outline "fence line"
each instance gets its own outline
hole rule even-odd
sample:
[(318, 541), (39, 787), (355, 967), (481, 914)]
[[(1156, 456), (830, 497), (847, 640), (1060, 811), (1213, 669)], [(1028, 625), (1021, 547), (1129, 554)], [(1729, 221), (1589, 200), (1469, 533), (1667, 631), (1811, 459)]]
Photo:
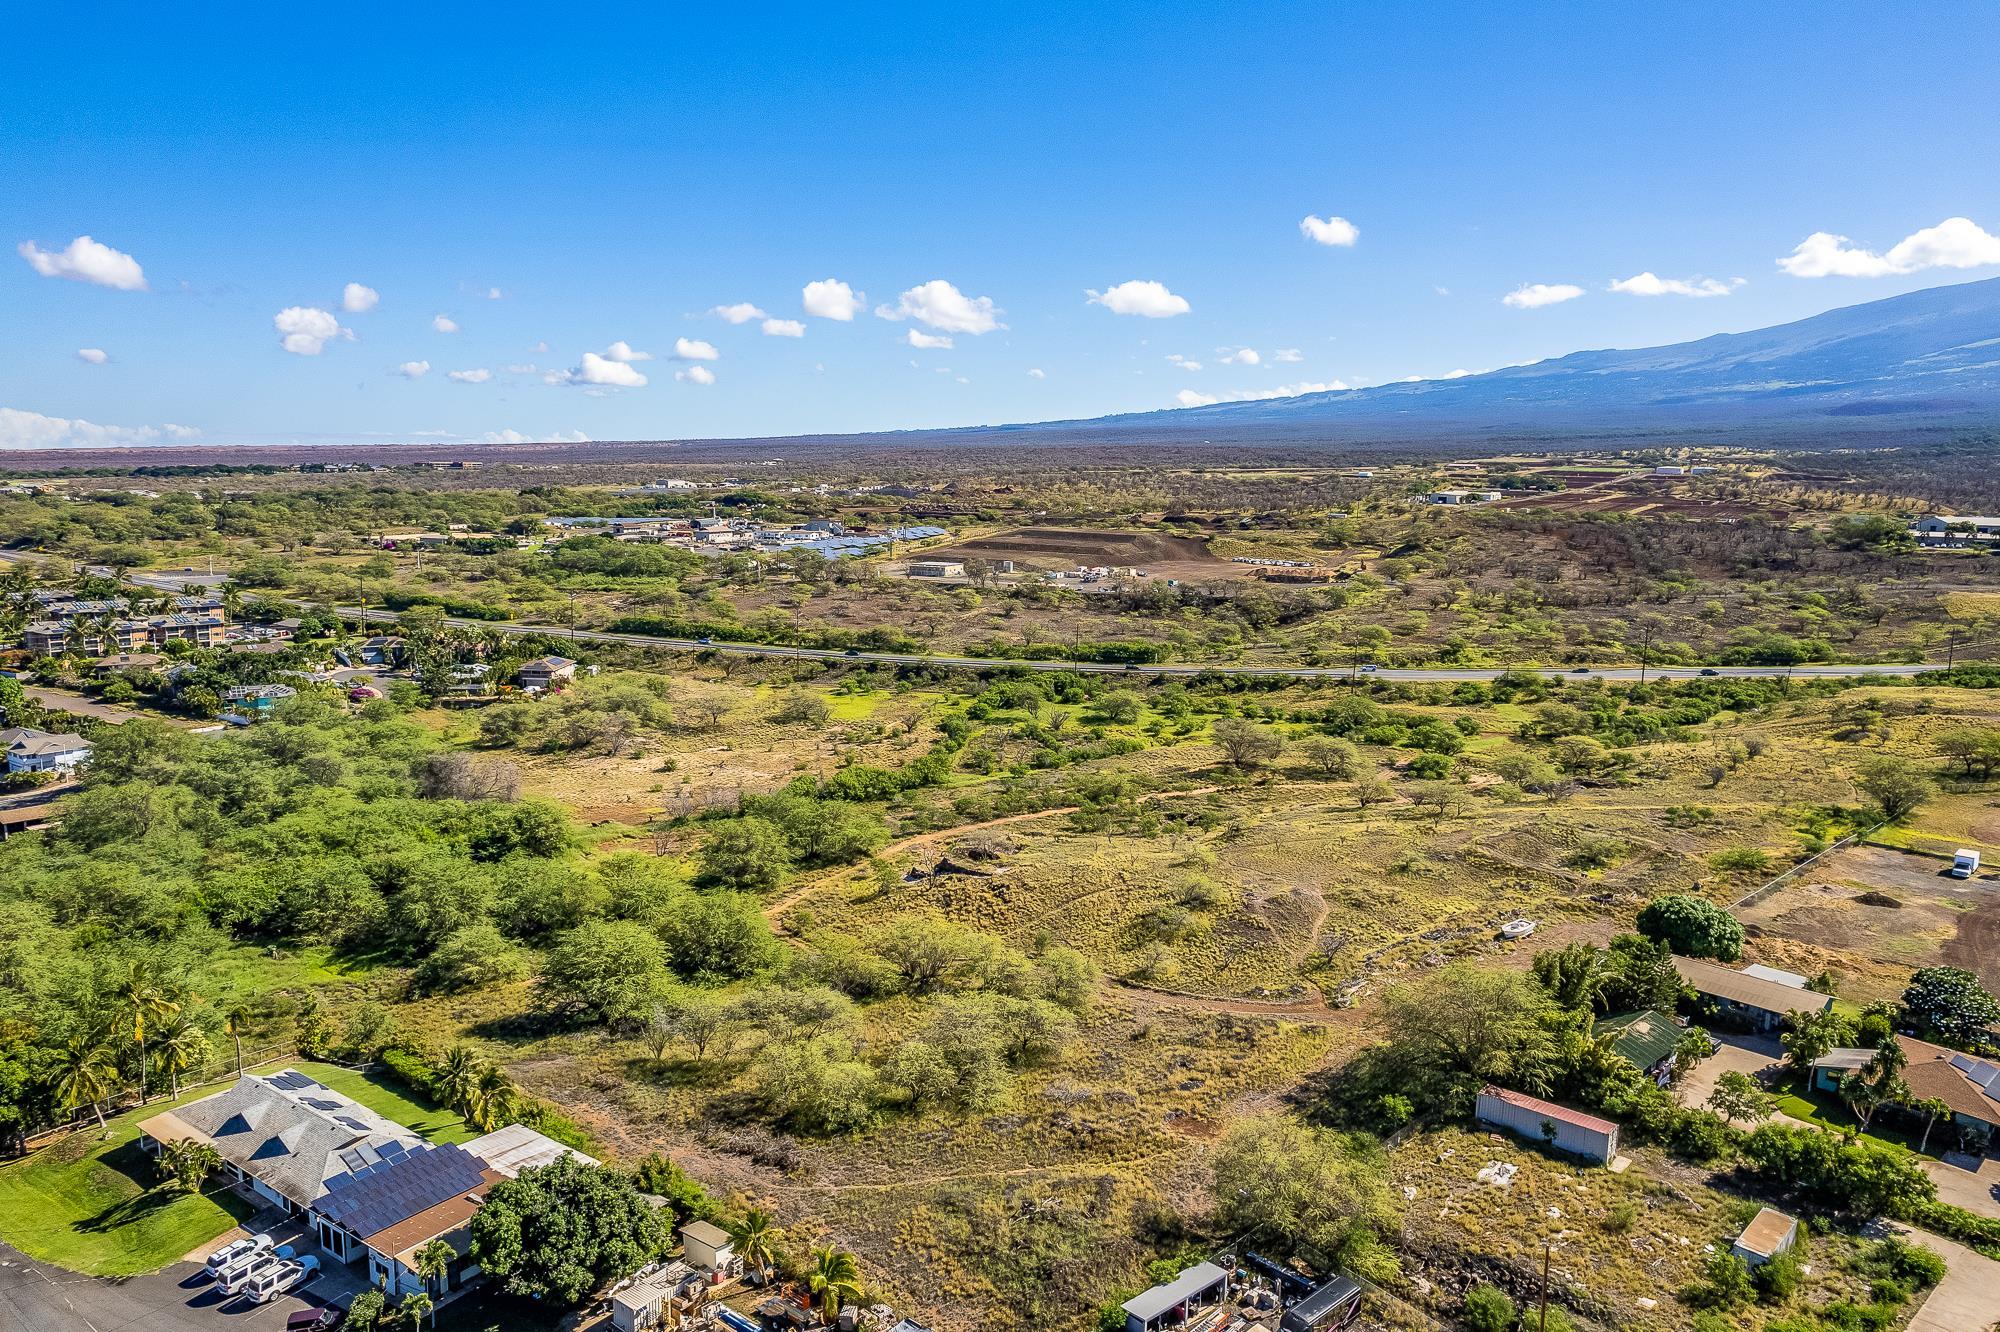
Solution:
[(1864, 840), (1890, 821), (1885, 819), (1870, 827), (1850, 834), (1784, 871), (1742, 898), (1730, 904), (1728, 910), (1733, 914), (1775, 890), (1788, 880), (1824, 858)]

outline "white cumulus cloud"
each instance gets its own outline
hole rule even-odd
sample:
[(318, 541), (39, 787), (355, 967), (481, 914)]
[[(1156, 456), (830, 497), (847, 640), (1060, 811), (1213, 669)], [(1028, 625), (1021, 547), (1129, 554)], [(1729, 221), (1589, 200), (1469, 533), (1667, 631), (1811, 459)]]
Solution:
[(555, 370), (544, 375), (544, 382), (553, 385), (577, 385), (599, 388), (636, 388), (645, 386), (648, 382), (647, 377), (627, 362), (593, 352), (585, 352), (582, 357), (579, 366), (569, 371)]
[(96, 241), (87, 234), (74, 238), (64, 250), (52, 252), (40, 249), (32, 241), (22, 241), (16, 250), (40, 276), (85, 282), (121, 290), (146, 290), (147, 284), (141, 266), (132, 256)]
[(712, 385), (716, 382), (715, 375), (705, 365), (695, 364), (685, 369), (677, 371), (675, 376), (677, 380), (702, 385)]
[(2000, 263), (2000, 239), (1964, 217), (1954, 217), (1910, 235), (1882, 254), (1853, 246), (1847, 237), (1823, 231), (1811, 234), (1777, 264), (1782, 270), (1794, 276), (1812, 278), (1832, 276), (1871, 277), (1905, 274), (1933, 268), (1969, 268)]
[(362, 313), (374, 309), (379, 303), (379, 294), (375, 289), (357, 282), (348, 282), (343, 289), (342, 303), (344, 311), (351, 313)]
[(79, 348), (75, 354), (78, 359), (93, 365), (102, 365), (107, 363), (109, 359), (108, 353), (98, 348)]
[(915, 329), (907, 330), (908, 346), (921, 349), (952, 349), (954, 345), (953, 339), (948, 336), (927, 334)]
[(802, 308), (807, 315), (844, 322), (852, 321), (855, 316), (865, 305), (865, 293), (857, 293), (846, 283), (833, 278), (807, 283), (802, 290)]
[(1262, 363), (1262, 358), (1258, 352), (1251, 348), (1244, 347), (1233, 349), (1217, 348), (1222, 364), (1250, 365), (1254, 366)]
[(1345, 390), (1350, 387), (1345, 381), (1334, 380), (1325, 382), (1303, 382), (1261, 390), (1240, 390), (1215, 394), (1208, 394), (1183, 389), (1174, 396), (1177, 404), (1183, 407), (1203, 406), (1221, 402), (1258, 401), (1292, 397), (1306, 394)]
[(1191, 307), (1186, 299), (1170, 291), (1163, 283), (1149, 280), (1130, 280), (1101, 291), (1087, 290), (1088, 303), (1103, 305), (1114, 313), (1152, 318), (1164, 318), (1188, 313)]
[(454, 319), (442, 313), (435, 315), (432, 321), (432, 328), (439, 333), (455, 333), (460, 330), (460, 326)]
[(1570, 284), (1553, 284), (1535, 283), (1522, 286), (1502, 297), (1503, 303), (1511, 307), (1524, 309), (1537, 308), (1569, 301), (1585, 294), (1581, 287)]
[(748, 301), (733, 304), (713, 306), (708, 313), (720, 318), (733, 325), (739, 325), (766, 317), (766, 312)]
[(201, 432), (195, 428), (173, 424), (134, 427), (103, 425), (80, 419), (53, 417), (30, 411), (0, 407), (0, 449), (47, 449), (125, 446), (183, 442), (199, 436)]
[(478, 442), (491, 445), (519, 444), (533, 442), (580, 443), (590, 441), (590, 436), (580, 431), (528, 434), (512, 428), (507, 428), (497, 431), (488, 432), (478, 438)]
[(690, 361), (714, 361), (720, 358), (719, 350), (712, 344), (702, 340), (681, 337), (676, 339), (673, 356), (675, 360)]
[(502, 290), (496, 286), (490, 286), (486, 293), (487, 299), (492, 300), (498, 300), (503, 299), (504, 294)]
[(1303, 236), (1318, 244), (1337, 247), (1353, 247), (1358, 240), (1358, 228), (1345, 218), (1337, 216), (1322, 218), (1315, 215), (1308, 215), (1300, 221), (1299, 228)]
[(491, 379), (492, 373), (489, 369), (483, 367), (474, 369), (449, 371), (448, 378), (456, 382), (472, 384), (484, 383)]
[(1274, 351), (1271, 358), (1274, 363), (1298, 363), (1304, 359), (1301, 350), (1296, 348), (1286, 348)]
[(1198, 372), (1203, 369), (1203, 363), (1198, 361), (1187, 358), (1177, 353), (1167, 355), (1166, 359), (1172, 364), (1184, 370)]
[(314, 307), (294, 307), (281, 310), (272, 320), (281, 337), (281, 345), (285, 351), (302, 356), (319, 355), (327, 342), (339, 338), (353, 339), (352, 331), (340, 326), (335, 316), (328, 311)]
[(1040, 380), (1046, 378), (1045, 372), (1039, 368), (1030, 368), (1027, 372), (1028, 377)]
[(1659, 277), (1649, 270), (1629, 278), (1613, 280), (1609, 283), (1609, 290), (1626, 294), (1645, 296), (1677, 295), (1696, 298), (1726, 296), (1745, 281), (1740, 278), (1728, 283), (1709, 278), (1673, 279)]
[(395, 373), (405, 378), (413, 380), (422, 378), (431, 370), (431, 364), (426, 360), (411, 360), (399, 365)]
[(989, 297), (967, 297), (948, 281), (937, 279), (903, 291), (896, 306), (880, 305), (875, 312), (878, 317), (891, 320), (914, 319), (942, 332), (978, 335), (1006, 326), (998, 321), (999, 311)]
[(776, 318), (765, 318), (760, 326), (764, 336), (777, 337), (802, 338), (806, 331), (803, 322), (796, 320)]
[(653, 359), (652, 354), (635, 349), (626, 341), (621, 340), (611, 343), (604, 354), (608, 359), (625, 363), (641, 362)]

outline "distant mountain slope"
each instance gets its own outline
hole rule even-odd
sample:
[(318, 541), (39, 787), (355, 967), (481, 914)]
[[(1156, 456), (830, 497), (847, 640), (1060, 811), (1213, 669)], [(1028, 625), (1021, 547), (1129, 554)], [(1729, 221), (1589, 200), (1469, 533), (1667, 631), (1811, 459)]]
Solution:
[(1546, 361), (1464, 377), (1030, 426), (1072, 432), (1144, 428), (1242, 435), (1251, 426), (1293, 436), (1318, 428), (1369, 427), (1394, 433), (1433, 434), (1468, 427), (1553, 430), (1661, 426), (1907, 415), (2000, 421), (2000, 278), (1932, 288), (1833, 311), (1775, 327), (1656, 348), (1582, 351)]

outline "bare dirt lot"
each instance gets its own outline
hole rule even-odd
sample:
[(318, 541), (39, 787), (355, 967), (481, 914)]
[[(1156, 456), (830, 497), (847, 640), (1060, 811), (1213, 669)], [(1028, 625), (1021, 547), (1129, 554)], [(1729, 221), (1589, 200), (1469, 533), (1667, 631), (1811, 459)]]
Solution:
[[(1974, 969), (1988, 985), (2000, 983), (2000, 883), (1990, 879), (1954, 880), (1944, 873), (1947, 863), (1937, 858), (1873, 846), (1858, 846), (1838, 853), (1795, 882), (1739, 911), (1740, 918), (1757, 932), (1902, 970), (1945, 963)], [(1857, 992), (1850, 997), (1878, 997)]]

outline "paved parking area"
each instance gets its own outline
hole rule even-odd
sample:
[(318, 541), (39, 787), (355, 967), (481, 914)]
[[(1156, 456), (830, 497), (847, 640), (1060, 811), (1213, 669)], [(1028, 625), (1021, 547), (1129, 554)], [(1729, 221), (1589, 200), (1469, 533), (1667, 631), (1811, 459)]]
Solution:
[(1968, 1158), (1954, 1155), (1947, 1162), (1920, 1157), (1919, 1164), (1937, 1185), (1939, 1199), (1985, 1217), (2000, 1219), (2000, 1161), (1990, 1157), (1978, 1158), (1975, 1169), (1964, 1168)]
[(1729, 1071), (1743, 1072), (1755, 1078), (1783, 1060), (1783, 1048), (1775, 1038), (1739, 1034), (1711, 1033), (1720, 1044), (1716, 1053), (1698, 1064), (1675, 1088), (1675, 1094), (1683, 1105), (1703, 1109), (1722, 1074)]
[(148, 1276), (114, 1280), (84, 1277), (33, 1261), (9, 1247), (0, 1244), (0, 1329), (28, 1332), (216, 1332), (220, 1329), (239, 1329), (245, 1332), (282, 1332), (289, 1314), (317, 1302), (318, 1283), (306, 1286), (303, 1299), (294, 1293), (260, 1306), (219, 1295), (198, 1263), (182, 1262)]

